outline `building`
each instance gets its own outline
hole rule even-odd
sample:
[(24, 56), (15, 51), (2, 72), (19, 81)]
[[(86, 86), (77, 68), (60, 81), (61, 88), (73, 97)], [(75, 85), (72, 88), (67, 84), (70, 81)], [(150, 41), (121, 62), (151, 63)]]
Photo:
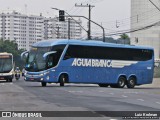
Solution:
[[(141, 45), (150, 46), (154, 48), (155, 54), (155, 58), (156, 60), (160, 60), (160, 13), (157, 8), (150, 3), (149, 0), (131, 0), (131, 29), (137, 31), (132, 33), (131, 34), (131, 44), (136, 45)], [(160, 1), (158, 0), (154, 0), (153, 2), (160, 8)]]
[(30, 46), (34, 43), (38, 41), (41, 41), (44, 37), (42, 30), (43, 31), (44, 31), (43, 18), (42, 16), (29, 16), (21, 14), (16, 12), (11, 12), (13, 13), (4, 13), (0, 14), (0, 38), (4, 40), (9, 40), (13, 41), (14, 40), (18, 44), (18, 48), (20, 49), (24, 49), (28, 50)]
[[(70, 19), (70, 23), (69, 24), (67, 23), (69, 22), (67, 17), (66, 20), (61, 22), (60, 23), (57, 17), (53, 18), (47, 18), (44, 20), (45, 34), (44, 38), (47, 39), (55, 38), (56, 40), (56, 38), (59, 39), (68, 39), (70, 35), (70, 39), (79, 39), (81, 38), (82, 30), (80, 26), (82, 23), (82, 21), (80, 19), (75, 21), (75, 20)], [(67, 32), (70, 31), (70, 34)]]
[[(25, 15), (14, 11), (11, 13), (1, 13), (0, 16), (0, 39), (14, 41), (18, 44), (18, 49), (24, 49), (29, 50), (30, 46), (34, 43), (45, 39), (64, 38), (68, 38), (68, 21), (64, 22), (59, 22), (57, 18), (46, 18), (41, 15), (41, 14), (38, 16), (29, 15), (31, 16)], [(74, 21), (72, 20), (70, 25), (70, 29), (71, 39), (76, 39), (81, 37), (81, 29), (79, 25)], [(76, 21), (81, 24), (81, 20)]]

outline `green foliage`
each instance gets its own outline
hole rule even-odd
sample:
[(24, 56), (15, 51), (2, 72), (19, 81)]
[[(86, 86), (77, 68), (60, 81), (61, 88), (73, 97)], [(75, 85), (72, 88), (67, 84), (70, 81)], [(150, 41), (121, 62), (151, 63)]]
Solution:
[(5, 52), (12, 53), (14, 57), (15, 66), (19, 66), (21, 69), (23, 67), (24, 63), (21, 59), (20, 57), (21, 53), (25, 50), (18, 50), (18, 46), (16, 42), (14, 41), (5, 40), (5, 41), (1, 39), (0, 42), (0, 52)]
[(120, 35), (120, 38), (123, 39), (130, 39), (128, 35), (124, 33), (125, 34)]

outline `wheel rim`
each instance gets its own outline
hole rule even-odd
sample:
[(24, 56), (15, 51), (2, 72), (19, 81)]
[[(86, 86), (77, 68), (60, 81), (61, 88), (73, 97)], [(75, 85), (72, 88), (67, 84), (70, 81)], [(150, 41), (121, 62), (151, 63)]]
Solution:
[(130, 85), (133, 86), (134, 86), (135, 83), (133, 79), (130, 80)]
[(64, 84), (65, 82), (65, 78), (63, 76), (62, 81)]
[(121, 78), (119, 81), (119, 86), (122, 87), (126, 84), (125, 83), (123, 79)]

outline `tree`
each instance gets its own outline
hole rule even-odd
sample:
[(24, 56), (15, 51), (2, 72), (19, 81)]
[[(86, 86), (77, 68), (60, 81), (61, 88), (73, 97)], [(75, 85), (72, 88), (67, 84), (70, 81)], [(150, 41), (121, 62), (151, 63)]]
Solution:
[(120, 35), (120, 39), (119, 40), (124, 44), (130, 44), (130, 38), (127, 34), (123, 33), (125, 34)]
[(123, 33), (125, 34), (120, 35), (121, 39), (130, 39), (130, 38), (127, 34)]

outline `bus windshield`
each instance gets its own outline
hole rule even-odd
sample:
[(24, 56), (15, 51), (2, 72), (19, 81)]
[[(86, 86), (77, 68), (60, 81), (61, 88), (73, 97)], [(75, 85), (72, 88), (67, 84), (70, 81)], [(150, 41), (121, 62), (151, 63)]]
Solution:
[[(54, 67), (58, 64), (60, 57), (65, 47), (65, 45), (56, 45), (52, 47), (32, 47), (29, 53), (27, 60), (26, 66), (26, 70), (32, 72), (37, 72), (41, 71)], [(48, 55), (46, 60), (44, 60), (43, 55), (48, 52), (50, 51), (56, 51), (56, 53)]]
[(1, 58), (0, 56), (0, 72), (3, 73), (7, 73), (11, 71), (12, 69), (12, 57), (10, 56), (6, 58)]
[(30, 51), (27, 59), (26, 70), (29, 71), (39, 71), (47, 69), (46, 68), (46, 62), (43, 58), (43, 56), (46, 52), (50, 51), (50, 47), (39, 47), (35, 48), (37, 47), (32, 47)]

